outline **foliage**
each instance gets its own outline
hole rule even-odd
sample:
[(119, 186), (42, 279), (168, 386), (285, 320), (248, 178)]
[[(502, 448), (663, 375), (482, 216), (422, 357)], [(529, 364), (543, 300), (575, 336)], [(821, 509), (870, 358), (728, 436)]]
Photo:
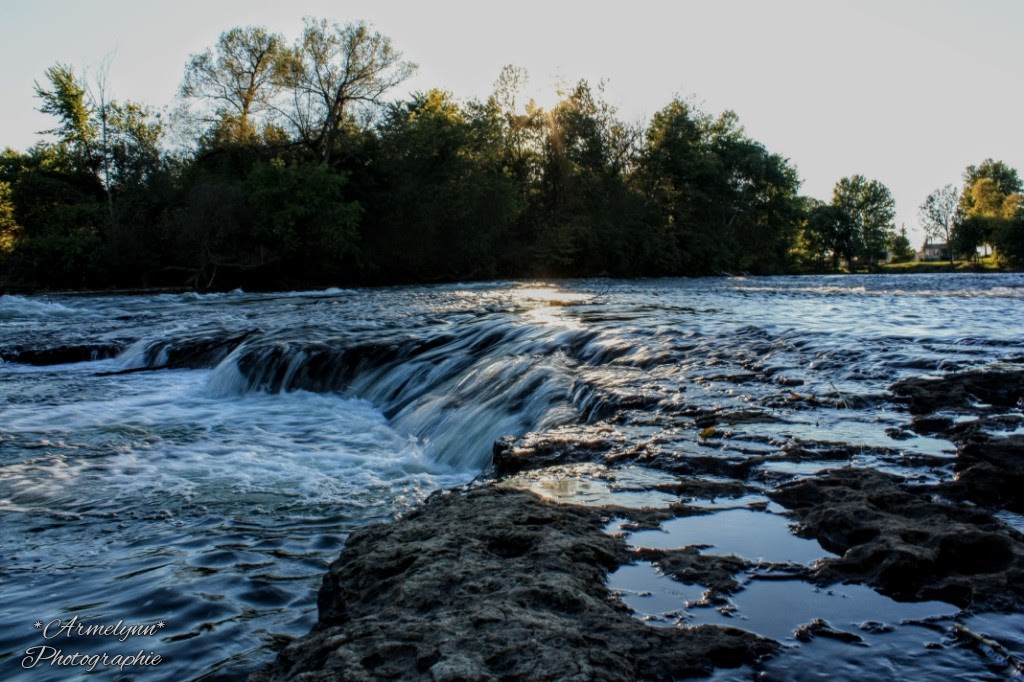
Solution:
[(402, 60), (402, 54), (394, 49), (390, 40), (361, 22), (342, 26), (322, 19), (307, 18), (302, 36), (294, 46), (283, 53), (279, 70), (281, 84), (290, 94), (290, 107), (282, 109), (294, 133), (324, 162), (330, 161), (339, 133), (350, 118), (379, 104), (383, 95), (413, 74), (417, 65)]
[(797, 194), (800, 179), (786, 160), (746, 137), (734, 113), (728, 111), (716, 119), (704, 115), (678, 99), (652, 117), (638, 171), (638, 179), (657, 222), (651, 249), (661, 255), (656, 258), (668, 273), (706, 274), (735, 270), (776, 273), (785, 269), (803, 205)]
[(962, 256), (976, 258), (979, 247), (995, 245), (997, 241), (1013, 249), (1014, 239), (1006, 236), (1013, 234), (1020, 196), (1024, 190), (1024, 186), (1016, 171), (1000, 161), (987, 159), (977, 166), (968, 166), (964, 173), (964, 184), (959, 203), (960, 219), (955, 226), (952, 237), (955, 251)]
[(279, 91), (279, 83), (275, 76), (279, 69), (285, 42), (280, 35), (271, 33), (262, 27), (233, 28), (221, 34), (215, 47), (189, 57), (179, 95), (187, 102), (200, 105), (201, 109), (192, 115), (209, 127), (205, 135), (209, 141), (218, 144), (243, 144), (257, 141), (260, 136), (260, 119), (271, 111), (273, 103)]
[(495, 121), (484, 108), (463, 108), (447, 93), (436, 90), (415, 94), (409, 101), (388, 107), (381, 124), (377, 163), (384, 192), (369, 197), (370, 209), (364, 239), (373, 254), (377, 277), (417, 280), (483, 277), (496, 275), (500, 251), (520, 210), (514, 185), (498, 161), (500, 151)]
[(901, 228), (900, 233), (893, 236), (890, 246), (890, 250), (892, 257), (890, 262), (897, 263), (905, 263), (915, 261), (916, 253), (907, 236), (905, 228)]
[(947, 185), (932, 192), (919, 207), (920, 222), (925, 231), (927, 236), (934, 240), (940, 240), (947, 245), (951, 267), (954, 261), (953, 245), (953, 233), (957, 222), (960, 218), (958, 196), (957, 189), (952, 185)]
[(49, 84), (49, 90), (37, 82), (34, 87), (36, 95), (41, 101), (38, 111), (58, 118), (59, 124), (55, 127), (43, 133), (56, 136), (57, 142), (54, 148), (58, 162), (65, 171), (95, 169), (94, 146), (98, 135), (92, 109), (87, 101), (85, 84), (76, 76), (70, 66), (57, 64), (45, 70), (45, 77)]
[(858, 262), (872, 266), (885, 259), (888, 246), (895, 235), (893, 222), (895, 215), (895, 202), (888, 188), (877, 180), (867, 180), (862, 174), (840, 179), (834, 187), (832, 205), (841, 212), (844, 250), (843, 256), (850, 263)]
[(14, 213), (15, 209), (12, 197), (11, 183), (0, 181), (0, 261), (13, 251), (14, 245), (19, 237), (20, 229), (15, 219)]
[[(140, 103), (112, 98), (106, 90), (106, 66), (86, 79), (60, 63), (46, 70), (36, 88), (41, 110), (57, 121), (38, 144), (23, 154), (9, 150), (0, 157), (0, 274), (6, 286), (58, 287), (166, 285), (258, 289), (340, 283), (382, 283), (525, 276), (616, 276), (835, 271), (843, 265), (876, 267), (889, 253), (895, 262), (913, 257), (905, 233), (895, 234), (893, 196), (882, 183), (856, 175), (839, 180), (828, 203), (799, 195), (800, 179), (792, 163), (747, 135), (734, 112), (711, 115), (677, 98), (644, 123), (624, 121), (604, 96), (603, 83), (578, 82), (560, 87), (558, 102), (548, 110), (522, 97), (528, 74), (514, 65), (503, 68), (489, 98), (467, 102), (434, 88), (391, 102), (385, 98), (415, 70), (387, 38), (362, 22), (341, 24), (310, 18), (294, 43), (262, 27), (241, 27), (222, 32), (215, 45), (188, 58), (179, 95), (191, 126), (177, 153), (166, 151), (163, 117)], [(1024, 263), (1024, 212), (1018, 173), (999, 161), (968, 167), (960, 196), (949, 186), (932, 193), (921, 207), (923, 225), (954, 244), (954, 252), (974, 254), (978, 244), (993, 244), (1004, 263)]]
[(258, 166), (248, 177), (246, 185), (251, 197), (255, 215), (252, 235), (259, 246), (274, 255), (286, 276), (298, 274), (315, 280), (324, 278), (344, 268), (347, 259), (355, 256), (357, 227), (361, 210), (358, 204), (345, 201), (344, 190), (347, 178), (321, 165), (307, 164), (286, 165), (281, 159)]

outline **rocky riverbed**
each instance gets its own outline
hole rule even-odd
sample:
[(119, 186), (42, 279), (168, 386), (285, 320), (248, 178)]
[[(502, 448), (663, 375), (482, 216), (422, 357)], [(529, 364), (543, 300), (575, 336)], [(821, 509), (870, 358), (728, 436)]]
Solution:
[[(0, 297), (0, 509), (4, 514), (4, 572), (0, 587), (0, 678), (63, 682), (69, 671), (59, 666), (22, 670), (18, 661), (41, 640), (31, 623), (74, 617), (85, 623), (165, 623), (151, 646), (162, 662), (152, 678), (232, 682), (252, 675), (526, 679), (605, 676), (625, 679), (708, 675), (715, 682), (816, 679), (826, 670), (830, 681), (1000, 679), (1013, 676), (1024, 650), (1024, 613), (1019, 609), (1022, 445), (1020, 316), (1024, 276), (1002, 275), (734, 278), (540, 283), (494, 282), (425, 287), (307, 292)], [(90, 680), (122, 680), (117, 669), (90, 672)], [(84, 653), (108, 653), (95, 641)]]
[[(942, 602), (961, 614), (1020, 613), (1024, 604), (1024, 535), (996, 516), (1000, 509), (1021, 509), (1021, 435), (1004, 432), (1020, 424), (1024, 371), (953, 373), (940, 378), (904, 380), (892, 386), (891, 400), (908, 408), (906, 432), (945, 436), (958, 446), (952, 478), (916, 483), (910, 466), (906, 476), (848, 464), (859, 453), (836, 443), (796, 443), (751, 453), (748, 448), (702, 457), (672, 456), (671, 451), (615, 427), (642, 421), (648, 404), (619, 410), (605, 429), (563, 430), (500, 441), (495, 446), (493, 476), (470, 487), (437, 494), (400, 521), (372, 526), (353, 534), (325, 577), (319, 596), (319, 620), (312, 632), (283, 648), (274, 664), (253, 676), (253, 681), (417, 679), (430, 680), (664, 680), (711, 675), (717, 668), (737, 668), (784, 680), (772, 658), (784, 658), (787, 644), (735, 626), (678, 623), (667, 628), (639, 619), (608, 584), (609, 575), (624, 566), (649, 563), (668, 579), (703, 590), (686, 608), (732, 613), (731, 599), (754, 581), (798, 581), (823, 587), (863, 583), (900, 602)], [(796, 536), (817, 540), (823, 557), (814, 561), (745, 558), (698, 543), (669, 548), (648, 547), (635, 538), (674, 519), (714, 515), (715, 507), (758, 514), (774, 503), (791, 523)], [(1021, 659), (987, 634), (954, 622), (934, 646), (978, 652), (993, 675), (1020, 673)], [(866, 638), (890, 632), (897, 624), (866, 620), (856, 628), (830, 623), (823, 613), (791, 630), (790, 641), (828, 640), (845, 646), (868, 646)], [(755, 411), (728, 414), (712, 411), (687, 415), (706, 437), (727, 440), (743, 425), (765, 418)], [(801, 463), (809, 460), (833, 463), (810, 475), (753, 476), (754, 468), (768, 462)], [(636, 464), (661, 475), (638, 480)], [(614, 481), (629, 482), (615, 492)]]

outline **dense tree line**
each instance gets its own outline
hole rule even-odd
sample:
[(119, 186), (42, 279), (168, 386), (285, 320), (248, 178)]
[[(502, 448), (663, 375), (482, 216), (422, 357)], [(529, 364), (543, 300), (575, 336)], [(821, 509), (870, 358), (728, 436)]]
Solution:
[[(502, 71), (489, 98), (465, 102), (435, 89), (395, 102), (384, 97), (415, 70), (386, 38), (363, 23), (342, 25), (308, 18), (301, 36), (292, 42), (261, 27), (236, 28), (222, 34), (216, 45), (188, 60), (179, 94), (182, 106), (172, 125), (142, 104), (111, 99), (102, 78), (85, 79), (64, 64), (51, 67), (36, 87), (41, 109), (57, 122), (46, 138), (24, 153), (7, 149), (0, 159), (0, 275), (8, 286), (47, 287), (172, 286), (272, 288), (332, 283), (388, 283), (519, 276), (698, 275), (732, 272), (767, 273), (834, 270), (842, 265), (871, 267), (887, 257), (913, 257), (905, 236), (895, 234), (893, 197), (883, 184), (856, 174), (838, 181), (830, 204), (803, 197), (794, 165), (746, 135), (735, 114), (708, 115), (684, 100), (673, 100), (644, 125), (624, 123), (597, 87), (583, 80), (559, 93), (559, 103), (549, 110), (521, 100), (526, 73), (511, 66)], [(950, 218), (948, 240), (964, 251), (981, 243), (996, 244), (1000, 253), (1021, 254), (1021, 186), (1017, 174), (996, 161), (969, 168), (967, 183)], [(172, 150), (165, 142), (172, 131), (185, 142)]]

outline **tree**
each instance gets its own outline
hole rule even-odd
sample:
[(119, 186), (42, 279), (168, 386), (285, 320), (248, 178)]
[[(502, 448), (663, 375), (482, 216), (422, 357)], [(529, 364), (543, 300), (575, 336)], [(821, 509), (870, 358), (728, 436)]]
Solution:
[(389, 38), (370, 29), (363, 21), (343, 26), (320, 19), (306, 18), (303, 33), (297, 44), (284, 54), (280, 74), (281, 82), (290, 91), (291, 103), (283, 111), (298, 136), (317, 156), (320, 161), (329, 162), (339, 135), (347, 121), (360, 108), (372, 108), (380, 103), (383, 95), (410, 76), (416, 70), (416, 65), (402, 60), (402, 54), (394, 49)]
[(943, 240), (947, 247), (951, 268), (954, 263), (953, 240), (953, 233), (955, 225), (959, 217), (959, 210), (958, 191), (953, 185), (949, 184), (932, 192), (921, 205), (919, 209), (919, 217), (922, 227), (930, 238)]
[(70, 66), (57, 64), (44, 71), (49, 88), (43, 86), (36, 82), (34, 87), (36, 96), (42, 101), (38, 111), (57, 117), (59, 126), (43, 132), (57, 136), (56, 146), (65, 171), (92, 171), (96, 170), (95, 147), (97, 133), (92, 110), (87, 99), (86, 85), (74, 73)]
[(999, 161), (987, 159), (977, 166), (968, 166), (964, 173), (964, 187), (961, 194), (959, 207), (961, 218), (954, 230), (954, 241), (957, 252), (975, 257), (979, 246), (993, 244), (998, 233), (1004, 231), (1016, 212), (1017, 198), (1024, 190), (1024, 186), (1016, 170)]
[(1019, 267), (1024, 264), (1024, 194), (1014, 194), (1008, 196), (1004, 204), (1004, 218), (995, 232), (993, 238), (999, 260)]
[(915, 259), (915, 252), (911, 245), (904, 226), (901, 226), (899, 234), (893, 236), (890, 248), (892, 255), (892, 261), (898, 263), (909, 262)]
[(895, 234), (894, 222), (895, 214), (895, 202), (888, 188), (877, 180), (867, 180), (862, 174), (843, 178), (834, 186), (832, 205), (842, 211), (847, 221), (848, 237), (852, 244), (851, 252), (847, 256), (862, 260), (870, 264), (875, 263), (884, 258), (887, 248)]
[(707, 274), (732, 271), (776, 272), (785, 267), (802, 213), (796, 191), (800, 183), (794, 168), (783, 158), (767, 151), (761, 144), (747, 137), (735, 113), (727, 111), (716, 117), (704, 115), (685, 101), (676, 100), (655, 114), (648, 130), (636, 177), (646, 196), (653, 224), (648, 234), (657, 246), (651, 259), (664, 262), (675, 261), (666, 274)]
[(256, 139), (258, 132), (255, 119), (268, 110), (279, 86), (275, 75), (283, 48), (283, 40), (280, 35), (268, 32), (264, 27), (234, 28), (221, 34), (215, 47), (190, 57), (180, 89), (180, 96), (187, 101), (207, 103), (209, 110), (199, 114), (199, 119), (212, 126), (213, 136), (223, 142), (243, 142)]
[(856, 252), (856, 236), (851, 228), (852, 224), (847, 214), (841, 209), (833, 205), (818, 200), (810, 199), (804, 227), (804, 241), (813, 261), (827, 259), (832, 270), (838, 270), (840, 259), (852, 260)]
[(0, 261), (13, 250), (16, 241), (19, 235), (20, 229), (15, 219), (11, 187), (9, 182), (0, 181)]
[(979, 179), (989, 179), (994, 183), (996, 191), (1003, 195), (1021, 193), (1024, 189), (1024, 185), (1016, 169), (1007, 166), (1004, 162), (987, 159), (977, 166), (971, 165), (966, 168), (964, 174), (964, 189), (966, 193)]
[(525, 188), (530, 178), (531, 167), (536, 164), (539, 153), (540, 130), (543, 126), (539, 108), (519, 101), (522, 92), (528, 81), (528, 75), (525, 69), (507, 64), (501, 71), (494, 85), (494, 91), (483, 106), (496, 120), (504, 150), (502, 162), (520, 186)]
[(344, 194), (346, 177), (321, 165), (287, 165), (279, 158), (257, 167), (247, 179), (252, 204), (255, 210), (255, 222), (253, 234), (259, 245), (269, 252), (268, 260), (275, 260), (281, 270), (280, 275), (304, 281), (336, 278), (344, 260), (354, 256), (357, 249), (358, 225), (362, 211), (358, 203), (346, 201)]
[(509, 234), (522, 209), (516, 186), (503, 164), (504, 147), (498, 119), (488, 106), (459, 104), (449, 93), (435, 90), (414, 94), (410, 100), (387, 106), (378, 129), (379, 147), (374, 163), (380, 187), (372, 193), (364, 229), (364, 242), (375, 258), (373, 265), (381, 279), (482, 278), (496, 275), (509, 247)]

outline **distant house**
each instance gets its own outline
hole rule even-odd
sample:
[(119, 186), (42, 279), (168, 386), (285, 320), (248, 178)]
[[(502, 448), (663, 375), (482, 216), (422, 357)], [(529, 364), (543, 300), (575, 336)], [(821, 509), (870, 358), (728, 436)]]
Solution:
[(949, 248), (947, 243), (941, 242), (929, 242), (927, 239), (918, 255), (920, 261), (931, 261), (948, 260), (949, 256)]

